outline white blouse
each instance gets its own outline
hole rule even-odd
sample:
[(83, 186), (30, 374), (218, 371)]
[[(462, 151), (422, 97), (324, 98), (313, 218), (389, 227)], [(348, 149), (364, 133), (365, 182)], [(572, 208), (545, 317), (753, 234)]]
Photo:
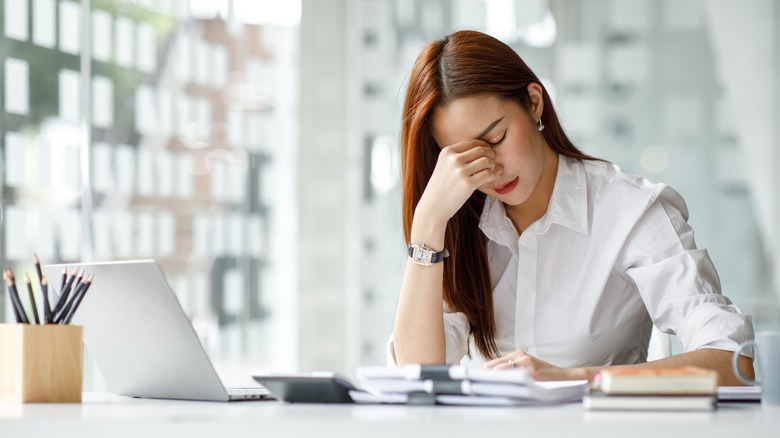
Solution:
[[(560, 367), (645, 363), (652, 324), (667, 334), (676, 334), (686, 352), (706, 347), (734, 351), (740, 343), (753, 338), (752, 320), (721, 294), (719, 277), (706, 250), (696, 248), (685, 202), (677, 192), (662, 184), (654, 184), (643, 178), (625, 174), (617, 166), (603, 162), (572, 159), (561, 155), (554, 188), (546, 214), (519, 235), (500, 202), (488, 195), (479, 227), (488, 238), (488, 253), (493, 289), (494, 313), (496, 324), (495, 341), (502, 356), (522, 348), (531, 355)], [(466, 355), (469, 341), (469, 323), (463, 313), (450, 311), (445, 304), (444, 317), (447, 364), (457, 364)], [(388, 364), (395, 365), (392, 335), (388, 344)]]

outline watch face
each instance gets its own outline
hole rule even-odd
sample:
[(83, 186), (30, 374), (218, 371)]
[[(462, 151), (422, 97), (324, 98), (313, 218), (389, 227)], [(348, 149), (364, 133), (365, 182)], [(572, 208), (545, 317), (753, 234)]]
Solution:
[(424, 248), (416, 247), (414, 249), (413, 260), (418, 263), (423, 264), (428, 264), (430, 261), (430, 251), (426, 251)]

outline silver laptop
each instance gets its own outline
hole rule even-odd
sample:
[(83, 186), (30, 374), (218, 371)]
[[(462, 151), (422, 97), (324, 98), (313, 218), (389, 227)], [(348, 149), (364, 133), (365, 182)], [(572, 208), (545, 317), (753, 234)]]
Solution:
[(130, 261), (60, 265), (49, 265), (45, 267), (47, 278), (58, 286), (64, 267), (70, 273), (77, 267), (83, 267), (87, 274), (95, 274), (95, 279), (72, 321), (84, 327), (84, 341), (111, 391), (120, 395), (149, 398), (215, 401), (252, 400), (271, 398), (266, 388), (225, 388), (200, 342), (198, 337), (158, 264), (153, 260)]

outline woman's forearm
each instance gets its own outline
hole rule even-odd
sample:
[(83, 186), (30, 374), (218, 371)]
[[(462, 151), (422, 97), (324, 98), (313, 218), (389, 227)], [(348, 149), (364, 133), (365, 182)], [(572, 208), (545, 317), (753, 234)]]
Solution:
[[(440, 364), (445, 362), (445, 345), (442, 300), (443, 263), (436, 263), (430, 266), (421, 266), (408, 259), (407, 263), (394, 325), (393, 345), (397, 365), (409, 363)], [(428, 245), (438, 252), (444, 248), (444, 236), (446, 225), (430, 224), (416, 218), (411, 231), (411, 243)]]
[[(652, 368), (686, 366), (696, 366), (716, 371), (719, 375), (719, 386), (738, 386), (742, 385), (735, 375), (732, 369), (732, 358), (733, 352), (724, 350), (703, 348), (695, 351), (680, 354), (661, 359), (640, 364), (612, 366), (606, 367), (592, 367), (571, 369), (574, 377), (591, 381), (596, 374), (602, 370), (614, 368)], [(752, 379), (754, 375), (752, 360), (745, 356), (739, 356), (738, 363), (741, 372), (744, 376)]]

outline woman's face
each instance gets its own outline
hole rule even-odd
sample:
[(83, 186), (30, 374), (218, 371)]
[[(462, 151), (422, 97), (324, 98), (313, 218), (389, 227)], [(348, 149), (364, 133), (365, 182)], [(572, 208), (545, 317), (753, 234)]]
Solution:
[(480, 191), (508, 205), (520, 205), (530, 197), (541, 177), (547, 145), (530, 113), (514, 101), (502, 100), (494, 95), (483, 94), (459, 98), (435, 110), (432, 122), (433, 136), (440, 148), (471, 139), (481, 139), (488, 143), (495, 151), (495, 180), (479, 187)]

